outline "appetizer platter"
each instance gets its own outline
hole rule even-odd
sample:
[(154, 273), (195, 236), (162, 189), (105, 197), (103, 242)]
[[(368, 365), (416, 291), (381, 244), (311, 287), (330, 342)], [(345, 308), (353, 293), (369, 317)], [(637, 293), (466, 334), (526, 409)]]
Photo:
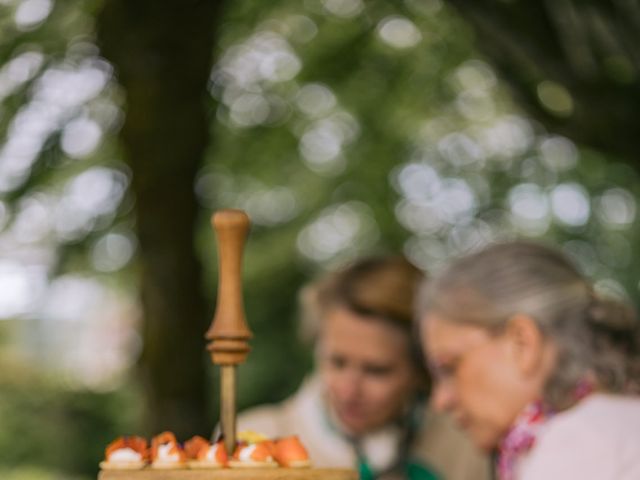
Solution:
[(210, 342), (207, 348), (211, 355), (212, 362), (220, 367), (220, 391), (221, 407), (220, 416), (221, 436), (213, 441), (200, 436), (189, 439), (179, 439), (171, 432), (161, 432), (149, 440), (138, 436), (123, 436), (112, 441), (105, 449), (105, 456), (100, 465), (99, 480), (358, 480), (356, 470), (333, 468), (313, 468), (313, 462), (304, 446), (304, 440), (296, 436), (270, 439), (259, 433), (250, 431), (236, 433), (236, 384), (237, 366), (245, 361), (249, 351), (248, 342), (252, 335), (246, 323), (242, 299), (241, 276), (242, 253), (249, 229), (249, 219), (245, 212), (238, 210), (221, 210), (212, 216), (212, 224), (217, 238), (219, 265), (218, 300), (213, 321), (205, 336)]

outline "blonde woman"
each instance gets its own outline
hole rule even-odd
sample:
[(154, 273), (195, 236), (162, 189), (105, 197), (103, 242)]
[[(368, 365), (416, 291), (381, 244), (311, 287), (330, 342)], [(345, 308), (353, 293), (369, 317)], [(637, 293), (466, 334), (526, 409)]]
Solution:
[(364, 259), (323, 277), (303, 291), (303, 314), (315, 330), (316, 369), (292, 397), (277, 405), (259, 407), (244, 413), (239, 419), (240, 428), (257, 430), (274, 437), (298, 434), (307, 447), (314, 465), (320, 467), (351, 467), (359, 469), (362, 480), (385, 479), (428, 480), (432, 479), (485, 480), (489, 474), (489, 460), (477, 452), (448, 418), (434, 413), (426, 405), (429, 382), (412, 332), (413, 301), (424, 274), (402, 257), (389, 256)]

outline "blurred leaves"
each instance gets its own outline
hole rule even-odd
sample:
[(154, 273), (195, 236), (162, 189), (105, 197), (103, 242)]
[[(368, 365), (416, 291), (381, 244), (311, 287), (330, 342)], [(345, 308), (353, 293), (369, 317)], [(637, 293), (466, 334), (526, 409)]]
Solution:
[[(216, 60), (205, 92), (177, 92), (163, 103), (135, 110), (134, 125), (180, 125), (156, 130), (183, 141), (196, 126), (170, 116), (181, 99), (204, 94), (210, 142), (204, 159), (151, 142), (137, 144), (134, 156), (115, 139), (123, 124), (126, 93), (95, 46), (95, 20), (105, 1), (2, 0), (0, 6), (0, 286), (5, 294), (0, 300), (5, 317), (16, 317), (14, 331), (1, 328), (0, 365), (0, 477), (14, 479), (94, 474), (103, 447), (115, 436), (138, 428), (146, 400), (124, 379), (140, 353), (137, 274), (149, 271), (147, 251), (167, 252), (139, 241), (139, 201), (132, 193), (132, 169), (141, 185), (155, 182), (160, 163), (169, 171), (199, 170), (196, 177), (183, 179), (182, 200), (193, 193), (199, 203), (197, 230), (185, 234), (179, 246), (168, 236), (163, 244), (190, 255), (194, 243), (202, 265), (208, 312), (213, 312), (217, 279), (215, 241), (207, 218), (213, 209), (234, 207), (246, 209), (254, 222), (243, 261), (246, 314), (255, 336), (249, 361), (240, 368), (239, 406), (279, 400), (293, 391), (312, 363), (312, 352), (296, 340), (298, 288), (316, 274), (364, 253), (401, 250), (426, 270), (437, 270), (447, 259), (496, 239), (523, 236), (546, 239), (563, 246), (597, 282), (599, 289), (637, 301), (640, 268), (638, 206), (640, 195), (637, 160), (638, 60), (636, 51), (638, 7), (631, 2), (516, 2), (315, 0), (266, 2), (230, 1), (217, 23), (218, 39), (212, 47)], [(139, 43), (128, 28), (112, 43), (131, 41), (137, 48), (112, 52), (150, 78), (134, 90), (148, 100), (160, 82), (175, 85), (181, 72), (154, 57), (136, 64), (136, 53), (178, 40), (170, 21), (162, 34)], [(104, 380), (110, 394), (86, 390), (101, 388), (90, 368), (80, 369), (79, 351), (99, 348), (104, 367), (119, 365), (119, 375)], [(179, 284), (169, 275), (164, 284), (188, 306), (201, 285)], [(209, 67), (188, 56), (180, 57), (185, 76)], [(178, 204), (170, 177), (158, 198), (169, 205)], [(97, 300), (97, 284), (120, 306), (110, 312)], [(198, 370), (189, 381), (216, 385), (216, 373), (209, 365), (205, 379)], [(158, 209), (165, 230), (170, 232), (174, 214)], [(209, 417), (217, 415), (217, 393), (212, 385)], [(39, 369), (74, 381), (44, 380)], [(141, 26), (152, 16), (140, 15)]]
[(3, 478), (17, 479), (62, 478), (51, 472), (64, 472), (64, 478), (95, 478), (98, 462), (103, 458), (104, 448), (112, 439), (127, 432), (137, 433), (140, 427), (139, 423), (141, 404), (137, 388), (129, 388), (114, 392), (102, 393), (75, 388), (63, 382), (65, 377), (45, 375), (26, 365), (1, 359), (2, 375), (0, 379), (0, 417), (2, 427), (0, 431), (0, 473)]
[[(449, 258), (495, 239), (517, 236), (543, 237), (559, 244), (610, 293), (637, 298), (639, 265), (632, 253), (640, 235), (635, 211), (639, 193), (637, 171), (616, 160), (614, 146), (599, 153), (556, 133), (557, 121), (538, 123), (511, 101), (510, 79), (496, 54), (482, 60), (474, 48), (485, 48), (484, 37), (438, 1), (386, 2), (309, 2), (264, 11), (252, 18), (248, 2), (237, 2), (227, 14), (232, 21), (221, 30), (220, 59), (212, 75), (211, 93), (217, 101), (211, 151), (196, 186), (202, 205), (246, 208), (256, 224), (246, 250), (247, 309), (259, 311), (264, 308), (252, 285), (263, 284), (271, 302), (296, 305), (285, 284), (270, 282), (277, 267), (296, 269), (306, 275), (372, 251), (402, 249), (422, 267), (434, 271)], [(265, 365), (250, 358), (241, 378), (248, 398), (271, 399), (274, 391), (264, 385)], [(289, 365), (274, 336), (264, 331), (254, 341), (270, 351), (271, 369), (279, 371)], [(542, 96), (561, 101), (566, 92), (552, 83), (541, 89)], [(514, 34), (514, 49), (536, 42), (536, 31), (527, 38)], [(508, 8), (524, 22), (531, 23), (525, 7), (510, 4)], [(287, 331), (280, 317), (269, 318), (274, 331)], [(248, 318), (258, 329), (262, 315), (252, 313)], [(203, 256), (211, 253), (212, 239), (204, 243)], [(513, 62), (514, 76), (528, 72)], [(490, 62), (497, 61), (499, 78)], [(548, 58), (565, 52), (545, 52)]]
[(476, 31), (479, 49), (484, 52), (512, 89), (520, 104), (549, 128), (578, 142), (618, 156), (633, 165), (638, 166), (637, 125), (632, 119), (640, 101), (640, 59), (636, 46), (640, 40), (640, 8), (636, 2), (620, 2), (611, 0), (581, 1), (511, 2), (448, 0)]

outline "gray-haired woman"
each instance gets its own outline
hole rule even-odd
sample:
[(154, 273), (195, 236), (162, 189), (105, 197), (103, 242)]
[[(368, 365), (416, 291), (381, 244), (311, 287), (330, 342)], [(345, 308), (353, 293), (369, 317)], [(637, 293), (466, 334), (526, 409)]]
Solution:
[(614, 301), (600, 298), (590, 284), (564, 256), (554, 249), (527, 242), (513, 242), (495, 245), (456, 261), (444, 272), (424, 287), (420, 300), (421, 335), (435, 382), (432, 400), (436, 408), (448, 410), (481, 449), (497, 451), (497, 470), (501, 480), (566, 479), (640, 479), (640, 399), (637, 395), (640, 384), (640, 328), (631, 308)]

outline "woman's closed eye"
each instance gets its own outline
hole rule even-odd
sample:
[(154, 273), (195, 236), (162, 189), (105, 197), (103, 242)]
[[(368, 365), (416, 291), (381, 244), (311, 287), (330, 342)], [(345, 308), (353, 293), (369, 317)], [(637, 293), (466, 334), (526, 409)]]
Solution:
[(329, 363), (332, 368), (338, 370), (344, 369), (347, 365), (348, 364), (347, 360), (344, 356), (338, 355), (331, 355), (329, 358)]
[(458, 366), (460, 362), (459, 359), (447, 359), (449, 360), (438, 362), (434, 362), (430, 369), (434, 378), (437, 380), (447, 380), (455, 377)]
[(391, 376), (395, 371), (395, 365), (386, 363), (356, 362), (343, 355), (334, 354), (327, 358), (329, 367), (335, 371), (339, 371), (354, 367), (363, 374), (373, 377), (381, 378)]
[(376, 377), (385, 377), (390, 375), (393, 373), (394, 369), (392, 365), (380, 364), (365, 364), (362, 369), (365, 374)]

